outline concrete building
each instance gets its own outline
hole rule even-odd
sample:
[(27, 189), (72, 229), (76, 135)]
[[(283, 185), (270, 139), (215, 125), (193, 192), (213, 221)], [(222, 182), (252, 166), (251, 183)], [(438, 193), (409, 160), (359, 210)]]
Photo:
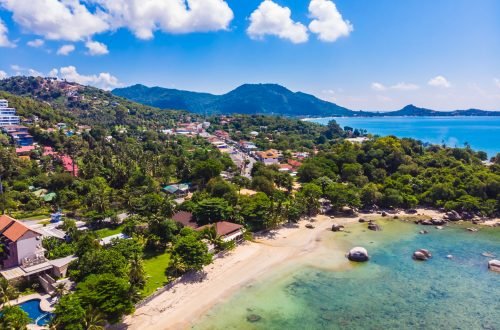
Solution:
[(20, 123), (20, 117), (16, 115), (16, 110), (13, 108), (9, 108), (8, 105), (8, 101), (4, 99), (0, 99), (0, 127), (2, 127), (10, 125), (19, 125)]

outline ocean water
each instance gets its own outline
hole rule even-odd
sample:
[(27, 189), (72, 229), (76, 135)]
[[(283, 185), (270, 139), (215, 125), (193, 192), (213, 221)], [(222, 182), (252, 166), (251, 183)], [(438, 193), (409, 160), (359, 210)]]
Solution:
[(366, 129), (369, 133), (383, 136), (390, 135), (413, 138), (426, 142), (436, 144), (440, 144), (444, 142), (447, 146), (456, 147), (463, 147), (465, 143), (469, 143), (473, 149), (485, 151), (491, 157), (500, 151), (500, 116), (498, 117), (373, 117), (351, 118), (347, 117), (325, 118), (307, 119), (310, 121), (326, 125), (329, 121), (333, 119), (342, 127), (347, 126), (360, 129)]
[[(193, 329), (468, 329), (500, 329), (500, 274), (487, 270), (488, 258), (481, 255), (484, 251), (500, 255), (500, 229), (482, 229), (477, 233), (468, 232), (462, 227), (446, 228), (442, 231), (430, 227), (428, 235), (420, 235), (416, 232), (422, 228), (412, 224), (397, 222), (382, 222), (383, 232), (370, 232), (361, 224), (355, 225), (348, 234), (325, 232), (322, 238), (323, 252), (311, 258), (311, 262), (300, 262), (294, 267), (274, 270), (216, 306), (194, 324)], [(345, 257), (339, 262), (338, 255), (357, 245), (367, 247), (372, 260), (363, 264), (350, 263)], [(428, 248), (434, 256), (426, 262), (415, 262), (410, 256), (418, 248)], [(258, 315), (261, 319), (255, 322), (248, 321), (249, 315)], [(454, 255), (453, 260), (445, 257), (450, 254)], [(330, 262), (330, 256), (335, 261), (333, 266)]]

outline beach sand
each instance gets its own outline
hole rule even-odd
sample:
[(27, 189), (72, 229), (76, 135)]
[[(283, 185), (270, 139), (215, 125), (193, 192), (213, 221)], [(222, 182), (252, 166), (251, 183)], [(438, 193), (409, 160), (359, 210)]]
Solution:
[[(357, 222), (360, 217), (371, 219), (380, 218), (380, 214), (363, 214), (357, 217), (341, 218), (332, 219), (326, 216), (320, 215), (312, 219), (312, 222), (304, 220), (299, 223), (284, 227), (255, 237), (254, 241), (241, 244), (224, 256), (215, 260), (212, 264), (206, 267), (204, 276), (200, 277), (187, 278), (170, 289), (136, 310), (134, 314), (126, 317), (122, 325), (113, 328), (124, 329), (187, 329), (210, 309), (215, 305), (222, 302), (239, 289), (251, 283), (277, 267), (295, 263), (307, 259), (314, 263), (314, 255), (323, 256), (329, 252), (331, 256), (333, 251), (325, 251), (325, 247), (317, 243), (322, 240), (321, 235), (330, 230), (333, 223), (344, 225)], [(442, 217), (442, 214), (434, 210), (418, 209), (418, 215), (435, 218)], [(335, 251), (336, 257), (343, 256), (346, 251)], [(304, 227), (310, 223), (314, 225), (313, 229)], [(389, 218), (396, 214), (388, 214)]]
[[(134, 314), (126, 317), (123, 323), (119, 328), (136, 329), (185, 329), (190, 327), (192, 323), (213, 306), (242, 287), (250, 283), (268, 270), (291, 260), (312, 252), (318, 246), (317, 241), (322, 233), (330, 229), (332, 223), (345, 224), (352, 222), (357, 222), (358, 218), (338, 218), (333, 220), (326, 216), (319, 215), (313, 219), (313, 222), (303, 221), (288, 227), (286, 226), (263, 235), (256, 236), (254, 242), (247, 242), (238, 246), (222, 258), (218, 258), (210, 265), (205, 268), (206, 275), (201, 279), (197, 278), (187, 280), (177, 284), (171, 289), (161, 294), (142, 307), (138, 308)], [(304, 227), (309, 223), (313, 224), (315, 228), (311, 229)]]

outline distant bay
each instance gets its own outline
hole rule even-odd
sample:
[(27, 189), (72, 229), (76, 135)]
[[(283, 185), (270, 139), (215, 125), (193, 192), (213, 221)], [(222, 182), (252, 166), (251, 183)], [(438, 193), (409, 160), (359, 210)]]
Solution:
[(346, 126), (359, 129), (365, 129), (371, 134), (384, 136), (389, 135), (412, 138), (434, 144), (440, 144), (444, 143), (448, 146), (455, 147), (464, 147), (464, 143), (468, 143), (473, 149), (485, 151), (490, 158), (500, 151), (500, 117), (469, 117), (335, 117), (306, 119), (309, 121), (326, 125), (331, 120), (335, 120), (342, 128)]

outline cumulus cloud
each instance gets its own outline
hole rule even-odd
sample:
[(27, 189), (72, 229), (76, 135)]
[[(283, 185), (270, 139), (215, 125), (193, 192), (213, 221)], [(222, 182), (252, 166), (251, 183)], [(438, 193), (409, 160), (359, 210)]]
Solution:
[(0, 18), (0, 47), (15, 47), (15, 44), (9, 40), (8, 35), (8, 30), (6, 26), (2, 20)]
[(54, 40), (61, 40), (78, 41), (82, 39), (105, 31), (109, 29), (109, 24), (105, 21), (106, 15), (99, 10), (92, 12), (84, 5), (77, 0), (68, 0), (64, 1), (54, 0), (21, 1), (17, 0), (0, 0), (0, 4), (6, 9), (12, 12), (12, 16), (13, 20), (29, 32), (43, 36), (47, 39)]
[(8, 77), (8, 75), (5, 71), (1, 70), (0, 71), (0, 80), (4, 79)]
[(29, 76), (38, 77), (42, 77), (44, 76), (43, 73), (40, 72), (34, 69), (31, 69), (31, 68), (27, 70), (27, 72)]
[(250, 16), (250, 25), (247, 30), (249, 36), (254, 39), (261, 39), (267, 35), (273, 35), (283, 39), (286, 39), (294, 43), (302, 43), (307, 41), (308, 39), (307, 27), (301, 23), (293, 21), (291, 17), (291, 10), (287, 7), (282, 7), (270, 0), (264, 0), (259, 6)]
[(75, 50), (75, 46), (71, 44), (67, 44), (62, 46), (57, 50), (57, 55), (61, 55), (66, 56), (68, 55)]
[(117, 78), (109, 73), (104, 72), (97, 74), (87, 75), (83, 75), (78, 72), (75, 66), (69, 66), (65, 67), (61, 67), (58, 71), (58, 69), (52, 69), (49, 75), (58, 77), (65, 80), (78, 83), (84, 85), (89, 85), (108, 90), (122, 85)]
[(107, 46), (103, 43), (98, 42), (89, 40), (85, 44), (85, 45), (88, 50), (88, 54), (92, 56), (103, 55), (108, 54), (109, 52)]
[(398, 91), (412, 91), (417, 90), (421, 87), (419, 86), (411, 83), (401, 82), (391, 86), (387, 86), (381, 83), (377, 82), (373, 82), (371, 85), (372, 90), (377, 91), (397, 90)]
[(227, 29), (234, 16), (233, 12), (225, 0), (171, 0), (167, 1), (163, 0), (90, 0), (98, 4), (107, 15), (107, 20), (113, 29), (124, 27), (130, 29), (139, 39), (152, 39), (154, 31), (159, 30), (169, 33), (180, 33), (205, 32), (223, 30)]
[(28, 40), (27, 45), (31, 47), (38, 48), (44, 45), (44, 40), (40, 39), (35, 39), (30, 41), (29, 42)]
[(428, 85), (435, 87), (445, 88), (449, 88), (451, 87), (451, 83), (443, 76), (439, 75), (429, 80)]
[(339, 38), (348, 36), (353, 30), (353, 26), (348, 20), (344, 20), (341, 14), (338, 10), (334, 2), (329, 0), (312, 0), (309, 5), (309, 11), (310, 15), (313, 19), (309, 25), (310, 31), (318, 35), (318, 39), (327, 42), (334, 42)]

